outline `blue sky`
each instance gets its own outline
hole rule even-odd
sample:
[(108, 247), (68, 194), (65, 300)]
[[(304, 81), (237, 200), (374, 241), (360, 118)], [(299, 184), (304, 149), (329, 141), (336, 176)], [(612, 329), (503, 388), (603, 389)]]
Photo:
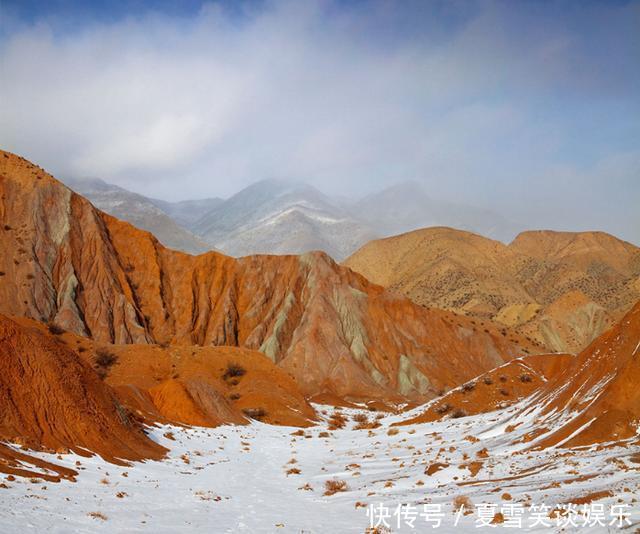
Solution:
[(603, 229), (640, 244), (640, 1), (388, 1), (274, 0), (255, 2), (3, 1), (0, 11), (0, 146), (30, 158), (61, 176), (97, 176), (145, 194), (166, 198), (225, 196), (263, 177), (307, 181), (331, 194), (361, 195), (403, 180), (419, 180), (435, 197), (488, 207), (533, 228)]

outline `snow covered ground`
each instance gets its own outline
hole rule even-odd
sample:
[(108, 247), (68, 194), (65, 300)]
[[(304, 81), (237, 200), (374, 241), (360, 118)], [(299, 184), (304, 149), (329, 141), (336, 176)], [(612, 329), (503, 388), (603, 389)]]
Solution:
[[(0, 513), (0, 532), (252, 532), (364, 533), (373, 520), (381, 532), (466, 532), (503, 530), (585, 532), (635, 532), (640, 525), (640, 465), (631, 458), (640, 452), (640, 447), (592, 448), (579, 451), (554, 450), (530, 451), (511, 442), (532, 429), (525, 420), (513, 431), (506, 422), (521, 407), (515, 406), (498, 413), (395, 428), (389, 432), (392, 423), (406, 417), (343, 409), (342, 413), (350, 419), (345, 429), (328, 431), (326, 422), (306, 430), (260, 424), (206, 428), (157, 427), (150, 430), (152, 437), (170, 449), (168, 460), (118, 467), (95, 457), (37, 455), (43, 458), (81, 471), (76, 482), (51, 483), (18, 478), (9, 482), (0, 474)], [(353, 415), (365, 414), (371, 423), (379, 416), (380, 427), (372, 430), (353, 430)], [(553, 513), (558, 506), (585, 496), (597, 497), (592, 503)], [(327, 481), (345, 481), (347, 490), (325, 496)], [(501, 512), (504, 522), (486, 526)], [(335, 408), (318, 406), (329, 417)]]

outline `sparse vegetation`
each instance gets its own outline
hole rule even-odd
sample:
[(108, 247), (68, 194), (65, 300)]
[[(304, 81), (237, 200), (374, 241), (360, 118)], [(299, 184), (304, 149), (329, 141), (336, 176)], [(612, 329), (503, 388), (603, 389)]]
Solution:
[(54, 323), (49, 323), (47, 326), (49, 332), (53, 335), (62, 335), (62, 334), (66, 333), (66, 330), (58, 325)]
[(452, 418), (460, 418), (465, 417), (468, 415), (466, 411), (460, 408), (456, 409), (451, 415)]
[(520, 376), (520, 381), (524, 383), (528, 383), (532, 382), (532, 378), (531, 375), (525, 373), (521, 375)]
[(440, 415), (446, 414), (448, 412), (452, 409), (452, 406), (447, 403), (445, 403), (435, 408), (435, 412)]
[(474, 382), (468, 382), (464, 384), (463, 384), (462, 388), (461, 388), (464, 393), (474, 390), (476, 386), (476, 383)]
[(117, 355), (104, 348), (96, 349), (96, 353), (95, 364), (100, 368), (106, 370), (110, 369), (117, 361), (118, 359)]
[(228, 363), (225, 371), (222, 376), (223, 380), (228, 380), (232, 378), (238, 378), (244, 376), (246, 373), (246, 369), (239, 364), (230, 362)]
[(344, 492), (348, 490), (347, 482), (340, 480), (333, 479), (335, 480), (329, 480), (325, 481), (325, 489), (324, 496), (330, 496), (340, 492)]
[(493, 380), (490, 376), (485, 376), (483, 380), (483, 383), (486, 385), (491, 385), (494, 383)]

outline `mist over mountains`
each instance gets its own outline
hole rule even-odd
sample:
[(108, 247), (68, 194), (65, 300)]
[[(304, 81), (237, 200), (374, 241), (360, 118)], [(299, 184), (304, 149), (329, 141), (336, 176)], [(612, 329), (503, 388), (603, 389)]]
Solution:
[(372, 239), (389, 236), (429, 226), (449, 226), (473, 232), (505, 242), (511, 241), (523, 228), (497, 213), (476, 207), (442, 201), (434, 198), (417, 182), (403, 182), (359, 199), (329, 196), (310, 185), (281, 180), (268, 179), (256, 182), (227, 199), (213, 198), (173, 202), (150, 198), (94, 178), (64, 180), (69, 187), (88, 198), (99, 209), (151, 232), (166, 246), (191, 253), (215, 249), (232, 256), (244, 256), (254, 254), (299, 254), (314, 250), (322, 250), (340, 262)]

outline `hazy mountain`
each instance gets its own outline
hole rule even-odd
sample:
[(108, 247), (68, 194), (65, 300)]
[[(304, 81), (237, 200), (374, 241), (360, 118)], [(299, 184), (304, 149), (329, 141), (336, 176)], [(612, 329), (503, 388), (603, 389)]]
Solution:
[(301, 253), (313, 250), (322, 250), (340, 260), (376, 235), (368, 226), (360, 222), (322, 193), (311, 186), (274, 180), (264, 180), (247, 187), (210, 211), (194, 225), (194, 231), (218, 249), (230, 255), (241, 256), (259, 253), (280, 254)]
[(421, 228), (436, 226), (446, 226), (473, 232), (505, 242), (511, 241), (518, 233), (524, 229), (494, 212), (476, 207), (451, 203), (431, 198), (421, 185), (415, 182), (404, 182), (367, 196), (351, 206), (352, 216), (367, 222), (379, 236), (390, 236)]
[(217, 207), (224, 202), (224, 199), (218, 198), (206, 198), (208, 199), (185, 200), (184, 201), (172, 202), (156, 199), (148, 199), (173, 219), (177, 223), (181, 226), (192, 231), (194, 224), (206, 214)]
[(179, 215), (189, 211), (190, 202), (195, 206), (208, 205), (218, 199), (210, 199), (198, 201), (188, 201), (174, 204), (149, 198), (95, 178), (84, 178), (82, 179), (65, 179), (66, 185), (87, 198), (98, 208), (113, 216), (124, 220), (136, 226), (152, 233), (165, 245), (171, 248), (190, 253), (200, 253), (212, 248), (207, 243), (189, 231), (179, 225), (176, 221), (178, 217), (168, 215), (168, 210)]

